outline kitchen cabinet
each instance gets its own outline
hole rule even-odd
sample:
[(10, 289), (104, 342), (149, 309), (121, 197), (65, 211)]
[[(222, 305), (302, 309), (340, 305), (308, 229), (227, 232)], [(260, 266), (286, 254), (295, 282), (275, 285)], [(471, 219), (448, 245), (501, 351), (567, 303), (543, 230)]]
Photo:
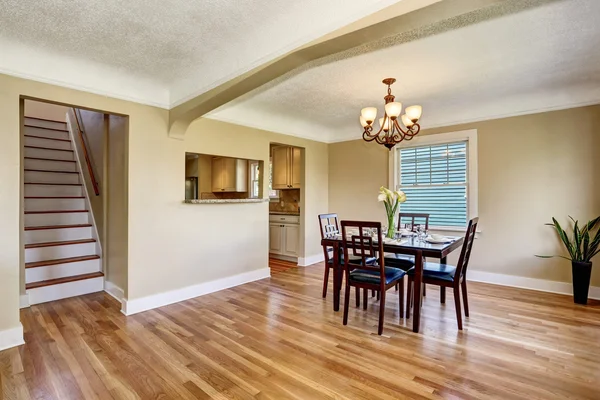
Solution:
[(290, 225), (284, 225), (282, 237), (283, 241), (283, 245), (282, 254), (287, 256), (298, 257), (299, 237), (299, 225)]
[(269, 252), (272, 254), (293, 257), (298, 257), (299, 249), (300, 233), (299, 216), (289, 216), (271, 215), (270, 219), (269, 234)]
[(223, 157), (216, 157), (212, 159), (211, 172), (212, 192), (247, 192), (247, 160)]
[(269, 229), (269, 252), (275, 254), (282, 254), (282, 245), (283, 229), (283, 225), (275, 223), (271, 223)]
[(272, 160), (273, 166), (272, 171), (272, 188), (276, 190), (299, 188), (301, 187), (302, 164), (301, 159), (301, 149), (299, 148), (288, 146), (278, 146), (273, 148), (272, 153)]

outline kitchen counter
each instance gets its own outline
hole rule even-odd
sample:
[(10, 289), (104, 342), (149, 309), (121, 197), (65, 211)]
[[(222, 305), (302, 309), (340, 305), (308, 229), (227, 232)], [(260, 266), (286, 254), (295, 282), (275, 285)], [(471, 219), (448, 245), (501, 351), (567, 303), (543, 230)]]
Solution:
[(298, 216), (301, 214), (298, 212), (294, 212), (276, 211), (270, 211), (269, 214), (272, 215), (287, 215)]
[(238, 203), (258, 203), (269, 202), (269, 199), (199, 199), (195, 200), (184, 200), (184, 204), (217, 204)]

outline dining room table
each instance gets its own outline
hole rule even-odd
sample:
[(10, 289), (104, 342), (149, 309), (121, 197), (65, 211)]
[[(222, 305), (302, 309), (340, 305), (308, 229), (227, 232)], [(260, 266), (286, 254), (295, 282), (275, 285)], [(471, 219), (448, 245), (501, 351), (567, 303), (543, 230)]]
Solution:
[[(415, 266), (413, 300), (413, 332), (418, 333), (420, 325), (422, 290), (422, 284), (424, 257), (439, 259), (441, 264), (447, 263), (447, 256), (454, 251), (461, 248), (464, 239), (461, 237), (447, 237), (448, 241), (444, 243), (432, 243), (415, 235), (396, 239), (390, 239), (384, 238), (383, 249), (385, 253), (393, 253), (414, 256), (415, 262)], [(333, 282), (334, 292), (333, 307), (335, 312), (339, 311), (340, 305), (340, 294), (342, 285), (343, 273), (343, 266), (340, 262), (340, 255), (346, 243), (350, 243), (350, 240), (343, 241), (341, 235), (337, 234), (322, 239), (321, 245), (333, 248)], [(374, 245), (378, 242), (374, 238)]]

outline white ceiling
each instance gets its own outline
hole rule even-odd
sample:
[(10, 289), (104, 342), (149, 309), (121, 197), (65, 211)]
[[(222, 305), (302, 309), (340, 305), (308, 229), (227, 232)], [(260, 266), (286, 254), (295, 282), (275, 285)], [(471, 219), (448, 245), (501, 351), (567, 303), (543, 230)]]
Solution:
[(0, 72), (169, 108), (206, 91), (273, 58), (400, 0), (187, 0), (0, 0)]
[(391, 42), (369, 44), (359, 49), (314, 62), (229, 103), (211, 113), (209, 117), (239, 124), (327, 142), (355, 139), (362, 137), (358, 118), (361, 108), (372, 105), (377, 106), (381, 115), (386, 87), (379, 82), (386, 77), (395, 77), (399, 81), (392, 87), (393, 92), (404, 105), (421, 104), (424, 108), (422, 127), (426, 128), (576, 106), (600, 103), (600, 0), (561, 0), (542, 2), (543, 6), (524, 9), (473, 24), (468, 23), (435, 35), (419, 37), (398, 37)]

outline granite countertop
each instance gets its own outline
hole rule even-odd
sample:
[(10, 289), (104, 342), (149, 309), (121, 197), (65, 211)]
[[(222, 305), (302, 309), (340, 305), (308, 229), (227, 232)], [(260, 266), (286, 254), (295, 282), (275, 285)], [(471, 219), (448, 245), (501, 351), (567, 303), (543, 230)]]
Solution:
[(195, 200), (184, 200), (184, 204), (216, 204), (237, 203), (258, 203), (269, 202), (269, 199), (199, 199)]
[(286, 215), (299, 216), (300, 214), (299, 212), (295, 212), (277, 211), (270, 211), (269, 214), (272, 215)]

